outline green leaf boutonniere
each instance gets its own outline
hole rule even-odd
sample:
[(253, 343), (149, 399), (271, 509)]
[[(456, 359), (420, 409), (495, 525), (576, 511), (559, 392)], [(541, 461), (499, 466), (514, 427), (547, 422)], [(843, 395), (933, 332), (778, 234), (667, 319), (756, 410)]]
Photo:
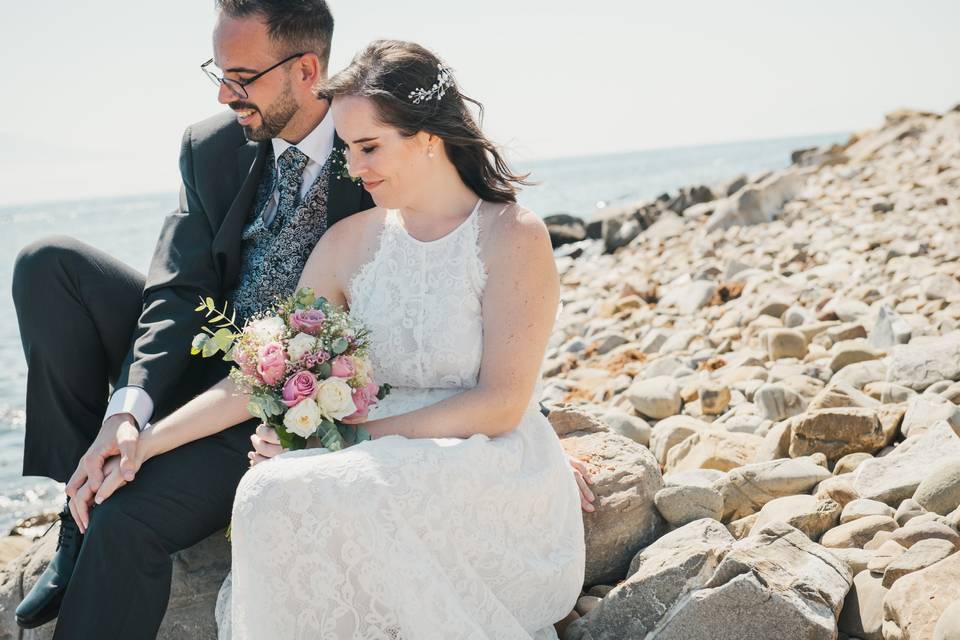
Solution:
[(346, 156), (346, 147), (338, 148), (335, 148), (332, 153), (332, 163), (338, 179), (345, 179), (350, 180), (357, 184), (361, 182), (361, 178), (351, 176), (349, 172), (349, 165)]

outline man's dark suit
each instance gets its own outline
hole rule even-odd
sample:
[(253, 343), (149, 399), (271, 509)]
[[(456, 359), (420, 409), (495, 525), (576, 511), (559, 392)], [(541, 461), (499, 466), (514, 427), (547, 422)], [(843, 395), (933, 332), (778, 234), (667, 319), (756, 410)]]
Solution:
[[(253, 205), (271, 142), (249, 143), (230, 112), (188, 127), (180, 152), (182, 186), (179, 209), (167, 216), (146, 278), (103, 252), (66, 236), (52, 236), (31, 244), (20, 253), (15, 264), (13, 291), (28, 370), (24, 475), (42, 475), (66, 482), (99, 430), (108, 399), (109, 387), (140, 386), (153, 398), (155, 422), (224, 377), (229, 365), (219, 360), (190, 357), (189, 346), (203, 319), (195, 310), (199, 295), (222, 301), (241, 275), (241, 232)], [(236, 484), (248, 466), (249, 437), (258, 422), (253, 420), (146, 461), (134, 481), (92, 511), (90, 524), (60, 612), (55, 638), (154, 638), (170, 596), (171, 553), (192, 545), (227, 525)], [(373, 205), (369, 195), (359, 186), (330, 172), (328, 225)]]

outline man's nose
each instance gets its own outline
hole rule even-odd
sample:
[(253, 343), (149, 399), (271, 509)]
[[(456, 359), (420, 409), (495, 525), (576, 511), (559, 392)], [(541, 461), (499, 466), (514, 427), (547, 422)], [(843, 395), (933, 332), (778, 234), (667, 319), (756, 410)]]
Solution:
[(233, 91), (227, 83), (221, 82), (219, 86), (218, 95), (218, 102), (225, 105), (243, 98)]

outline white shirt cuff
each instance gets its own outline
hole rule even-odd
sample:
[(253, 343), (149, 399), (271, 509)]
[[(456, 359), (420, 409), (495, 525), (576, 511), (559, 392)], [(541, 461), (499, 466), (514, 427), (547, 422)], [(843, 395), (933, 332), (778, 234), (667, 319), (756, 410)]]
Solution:
[(128, 386), (115, 390), (109, 403), (104, 417), (104, 421), (113, 416), (122, 413), (128, 413), (132, 415), (141, 431), (149, 426), (149, 420), (152, 416), (154, 407), (153, 402), (149, 395), (144, 389), (134, 386)]

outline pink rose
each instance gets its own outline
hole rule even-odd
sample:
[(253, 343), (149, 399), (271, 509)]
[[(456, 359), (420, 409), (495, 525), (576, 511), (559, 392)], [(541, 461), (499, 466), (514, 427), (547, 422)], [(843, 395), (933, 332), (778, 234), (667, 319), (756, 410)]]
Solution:
[(369, 408), (377, 404), (378, 400), (377, 395), (379, 391), (379, 386), (372, 381), (364, 386), (354, 390), (352, 394), (353, 401), (357, 409), (356, 412), (344, 418), (344, 421), (348, 421), (367, 418)]
[(346, 356), (341, 355), (333, 359), (331, 363), (331, 376), (346, 379), (352, 378), (356, 372), (352, 359)]
[(290, 325), (295, 329), (314, 336), (319, 333), (326, 318), (322, 311), (315, 309), (295, 310), (290, 316), (289, 321)]
[(307, 398), (313, 397), (316, 391), (316, 379), (314, 375), (307, 371), (301, 371), (288, 378), (283, 387), (282, 392), (282, 401), (289, 407), (293, 407), (303, 400)]
[(258, 359), (256, 371), (262, 381), (268, 385), (273, 385), (279, 382), (283, 378), (285, 371), (286, 355), (282, 345), (278, 342), (272, 342), (262, 347), (258, 351)]

